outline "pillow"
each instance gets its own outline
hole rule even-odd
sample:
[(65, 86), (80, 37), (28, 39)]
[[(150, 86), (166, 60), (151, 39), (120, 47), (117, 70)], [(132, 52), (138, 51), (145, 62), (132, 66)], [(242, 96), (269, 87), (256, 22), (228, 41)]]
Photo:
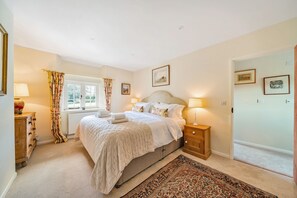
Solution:
[(153, 114), (158, 115), (164, 117), (168, 117), (168, 109), (166, 108), (167, 109), (158, 108), (154, 106), (153, 105), (151, 112)]
[(159, 103), (153, 103), (153, 107), (161, 109), (168, 109), (168, 117), (175, 118), (183, 118), (182, 116), (182, 112), (185, 106), (183, 105), (175, 104)]
[(142, 106), (136, 106), (132, 108), (132, 111), (139, 112), (144, 112), (144, 107)]
[(169, 117), (175, 118), (179, 118), (183, 119), (182, 114), (182, 112), (185, 107), (184, 105), (175, 104), (175, 105), (170, 107), (169, 110)]
[[(142, 102), (137, 102), (136, 104), (135, 102), (135, 107), (138, 106), (136, 107), (142, 106), (143, 108), (143, 112), (149, 112), (151, 104), (150, 106), (150, 103)], [(133, 109), (132, 110), (133, 112)]]

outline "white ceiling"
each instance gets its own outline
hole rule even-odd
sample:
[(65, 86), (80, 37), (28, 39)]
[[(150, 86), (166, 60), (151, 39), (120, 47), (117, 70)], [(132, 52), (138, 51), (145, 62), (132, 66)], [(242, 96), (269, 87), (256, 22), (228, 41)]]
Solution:
[(14, 13), (14, 32), (15, 44), (57, 54), (66, 59), (97, 66), (107, 65), (133, 71), (150, 66), (157, 66), (171, 59), (208, 46), (278, 23), (297, 16), (297, 0), (291, 0), (172, 0), (5, 0)]

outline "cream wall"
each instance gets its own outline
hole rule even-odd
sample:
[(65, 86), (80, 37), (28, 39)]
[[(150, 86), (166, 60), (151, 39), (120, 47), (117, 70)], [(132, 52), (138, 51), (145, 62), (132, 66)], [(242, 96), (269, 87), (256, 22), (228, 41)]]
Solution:
[(0, 113), (1, 117), (0, 122), (0, 198), (4, 197), (8, 190), (11, 184), (16, 176), (15, 167), (15, 159), (14, 136), (14, 123), (13, 100), (13, 71), (14, 67), (13, 58), (14, 54), (13, 49), (13, 15), (4, 2), (5, 1), (0, 0), (0, 23), (5, 29), (8, 33), (8, 59), (7, 82), (7, 95), (4, 96), (0, 96)]
[[(30, 96), (26, 98), (23, 98), (26, 104), (24, 111), (32, 111), (37, 112), (37, 132), (39, 136), (39, 143), (51, 141), (53, 140), (50, 129), (50, 99), (47, 77), (47, 73), (41, 69), (46, 69), (58, 71), (68, 74), (87, 76), (91, 77), (104, 78), (106, 77), (114, 79), (112, 101), (112, 111), (117, 112), (126, 110), (130, 101), (130, 96), (122, 96), (120, 90), (123, 82), (132, 84), (132, 80), (133, 76), (132, 72), (127, 71), (106, 66), (100, 67), (94, 67), (65, 61), (55, 54), (35, 50), (15, 45), (14, 51), (15, 53), (15, 70), (14, 74), (15, 78), (15, 82), (21, 82), (28, 83)], [(64, 120), (68, 117), (63, 116)]]
[[(256, 69), (256, 84), (250, 84), (236, 85), (234, 88), (234, 140), (238, 141), (242, 143), (257, 145), (287, 153), (293, 153), (293, 145), (294, 95), (294, 50), (290, 50), (274, 54), (241, 61), (236, 61), (235, 66), (236, 71), (251, 69)], [(290, 75), (290, 94), (278, 95), (264, 95), (263, 84), (263, 77), (276, 76), (279, 75)]]
[[(207, 103), (207, 107), (198, 111), (198, 122), (201, 124), (206, 124), (211, 126), (211, 147), (214, 152), (229, 157), (232, 151), (231, 144), (232, 138), (232, 117), (231, 110), (233, 99), (233, 67), (232, 60), (241, 57), (265, 53), (286, 48), (293, 48), (297, 43), (297, 18), (291, 20), (236, 38), (177, 58), (149, 68), (134, 72), (134, 90), (133, 95), (142, 98), (147, 96), (157, 90), (166, 90), (170, 92), (175, 96), (179, 97), (187, 101), (191, 97), (202, 97), (206, 99)], [(152, 87), (151, 76), (152, 69), (169, 63), (171, 67), (171, 81), (170, 85), (156, 88)], [(188, 122), (193, 122), (193, 111), (189, 111), (189, 117)]]

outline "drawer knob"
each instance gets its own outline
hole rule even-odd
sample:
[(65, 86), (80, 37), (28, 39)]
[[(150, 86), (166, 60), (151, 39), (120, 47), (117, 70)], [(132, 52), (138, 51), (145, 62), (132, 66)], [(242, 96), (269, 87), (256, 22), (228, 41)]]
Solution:
[(185, 141), (185, 145), (186, 144), (189, 142)]
[(32, 132), (29, 132), (28, 135), (32, 135)]
[(32, 121), (29, 121), (28, 124), (31, 125), (32, 123)]
[(34, 145), (30, 144), (29, 143), (29, 147), (32, 147)]
[(194, 135), (197, 133), (194, 131), (191, 133)]

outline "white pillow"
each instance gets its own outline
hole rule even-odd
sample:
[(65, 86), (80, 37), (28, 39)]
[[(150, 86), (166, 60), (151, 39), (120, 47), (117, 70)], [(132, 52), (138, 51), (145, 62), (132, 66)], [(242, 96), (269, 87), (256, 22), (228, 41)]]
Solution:
[(141, 107), (142, 106), (144, 110), (143, 112), (149, 112), (150, 108), (150, 103), (142, 102), (138, 102), (134, 104), (136, 105), (134, 106)]
[(171, 110), (169, 110), (169, 117), (175, 118), (179, 118), (183, 119), (182, 114), (182, 112), (185, 107), (184, 105), (175, 104), (177, 105)]

